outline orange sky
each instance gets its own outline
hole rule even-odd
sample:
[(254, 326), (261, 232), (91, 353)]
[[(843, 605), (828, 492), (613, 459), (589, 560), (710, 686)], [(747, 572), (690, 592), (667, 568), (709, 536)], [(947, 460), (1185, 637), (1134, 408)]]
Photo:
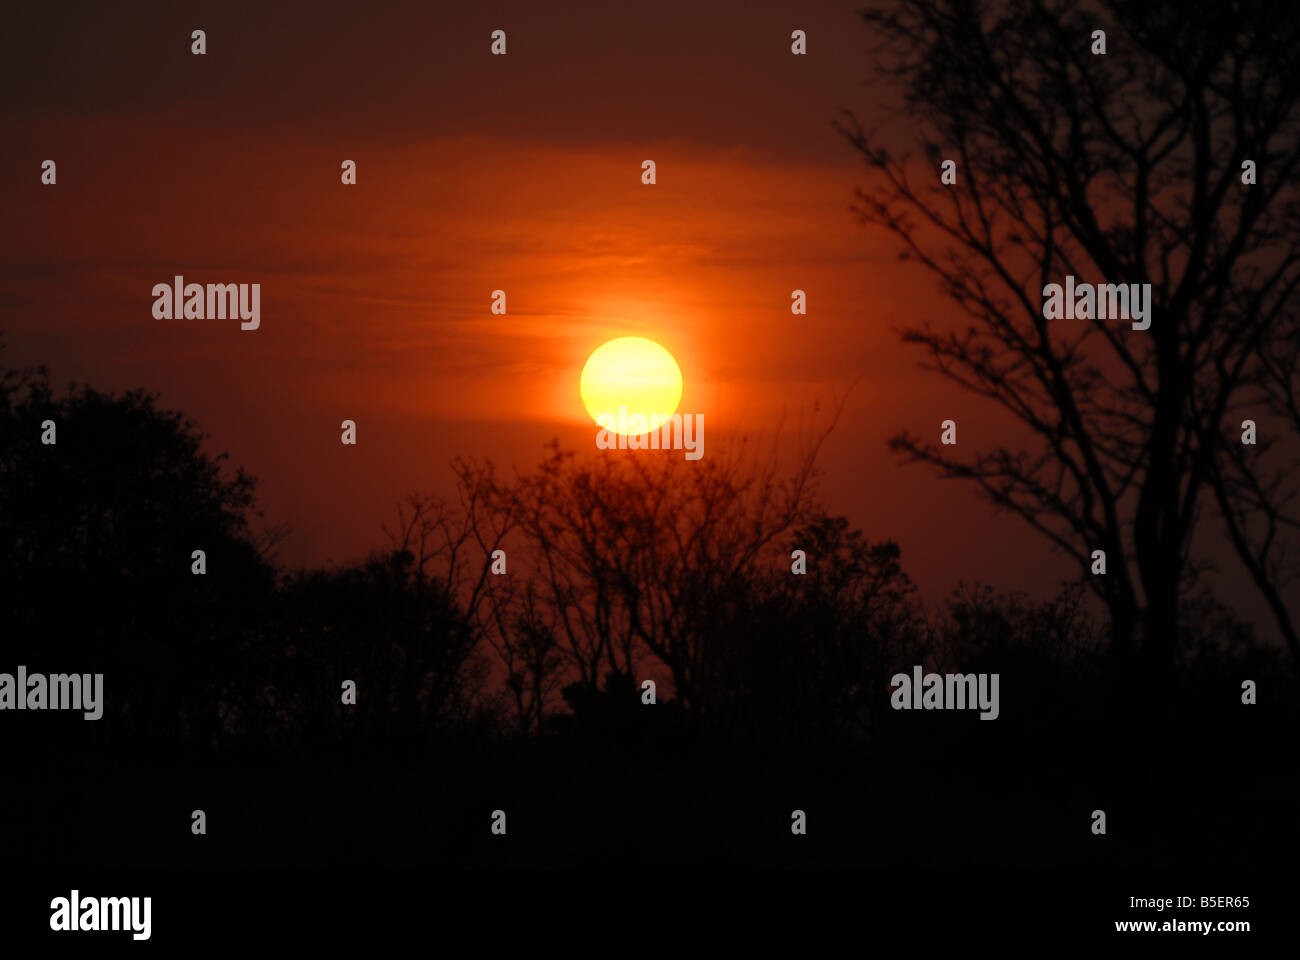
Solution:
[[(0, 290), (7, 364), (48, 362), (57, 381), (75, 378), (108, 390), (145, 386), (200, 421), (220, 449), (259, 477), (268, 521), (294, 527), (281, 555), (292, 564), (348, 560), (377, 544), (403, 493), (444, 487), (451, 455), (484, 455), (527, 469), (554, 435), (577, 449), (595, 449), (576, 386), (590, 350), (616, 335), (650, 336), (673, 352), (685, 375), (682, 411), (704, 413), (716, 444), (730, 425), (761, 430), (862, 379), (824, 458), (826, 500), (875, 538), (897, 537), (908, 568), (932, 597), (966, 577), (1035, 590), (1072, 571), (1011, 519), (994, 520), (968, 489), (895, 462), (884, 441), (901, 429), (932, 433), (945, 416), (960, 419), (963, 443), (996, 436), (989, 412), (926, 373), (891, 328), (950, 311), (925, 273), (894, 261), (892, 241), (857, 224), (847, 209), (866, 172), (830, 126), (840, 106), (872, 119), (880, 94), (866, 88), (868, 40), (849, 3), (717, 4), (705, 15), (677, 2), (615, 12), (604, 4), (418, 4), (381, 14), (347, 5), (289, 7), (301, 15), (218, 5), (205, 15), (148, 6), (115, 15), (26, 13), (24, 42), (3, 47), (7, 146), (0, 160), (0, 207), (7, 211)], [(180, 273), (190, 282), (260, 282), (262, 329), (241, 333), (237, 321), (153, 319), (151, 287)], [(488, 36), (498, 26), (509, 31), (509, 55), (490, 57)], [(189, 30), (206, 25), (209, 54), (190, 56)], [(809, 31), (809, 56), (789, 55), (792, 28)], [(357, 420), (359, 445), (340, 445), (341, 419)], [(39, 184), (40, 161), (58, 161), (58, 186)], [(790, 292), (808, 291), (808, 317), (790, 315)], [(507, 317), (488, 312), (494, 288), (508, 293)], [(340, 185), (342, 160), (357, 161), (358, 185)], [(658, 184), (640, 184), (642, 160), (656, 160)]]

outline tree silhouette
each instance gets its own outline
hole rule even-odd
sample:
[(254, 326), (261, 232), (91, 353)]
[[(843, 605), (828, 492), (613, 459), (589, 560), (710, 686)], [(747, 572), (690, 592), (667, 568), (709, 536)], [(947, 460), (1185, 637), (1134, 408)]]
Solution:
[[(272, 641), (254, 660), (285, 720), (287, 738), (327, 744), (347, 735), (372, 748), (417, 748), (442, 735), (462, 730), (481, 720), (488, 667), (478, 648), (479, 636), (457, 601), (442, 583), (422, 576), (410, 552), (377, 553), (366, 561), (336, 570), (299, 572), (286, 578), (280, 590), (276, 620), (268, 631)], [(343, 681), (356, 683), (356, 704), (343, 707), (340, 693)]]
[[(748, 609), (772, 592), (770, 572), (778, 566), (789, 579), (789, 548), (781, 561), (783, 536), (823, 516), (816, 504), (816, 455), (844, 407), (838, 397), (824, 426), (810, 425), (799, 449), (789, 459), (744, 440), (724, 455), (693, 463), (670, 452), (630, 452), (580, 458), (554, 444), (539, 467), (511, 478), (500, 477), (492, 464), (453, 460), (458, 491), (451, 500), (418, 494), (400, 504), (397, 528), (388, 532), (395, 549), (410, 551), (421, 574), (448, 586), (504, 669), (504, 688), (519, 735), (540, 731), (561, 703), (593, 703), (603, 681), (667, 673), (676, 702), (701, 716), (719, 709), (727, 698), (727, 673), (736, 666), (721, 637), (727, 609)], [(507, 550), (509, 576), (490, 576), (491, 554), (498, 548)]]
[[(78, 386), (57, 397), (41, 371), (0, 377), (0, 600), (8, 662), (53, 672), (104, 671), (108, 701), (102, 722), (7, 711), (0, 737), (31, 787), (0, 797), (0, 819), (20, 824), (19, 862), (120, 863), (194, 863), (170, 822), (195, 796), (223, 814), (223, 862), (336, 862), (340, 855), (399, 862), (497, 862), (463, 828), (508, 795), (512, 815), (552, 826), (559, 848), (532, 839), (518, 856), (608, 863), (612, 831), (590, 827), (634, 822), (666, 860), (718, 855), (758, 865), (791, 856), (770, 819), (812, 799), (825, 816), (918, 817), (971, 817), (981, 829), (882, 849), (879, 830), (835, 836), (814, 860), (984, 858), (980, 836), (1014, 837), (1027, 806), (969, 807), (972, 778), (1050, 787), (1084, 810), (1105, 778), (1159, 782), (1161, 813), (1191, 791), (1235, 815), (1259, 796), (1284, 795), (1275, 778), (1277, 743), (1296, 728), (1294, 686), (1272, 681), (1258, 708), (1243, 710), (1223, 694), (1224, 677), (1277, 675), (1277, 651), (1255, 647), (1251, 633), (1204, 590), (1197, 592), (1174, 679), (1181, 715), (1158, 755), (1129, 749), (1133, 732), (1098, 701), (1097, 633), (1074, 588), (1043, 605), (977, 585), (930, 613), (917, 602), (897, 544), (872, 541), (818, 503), (812, 450), (785, 463), (731, 455), (693, 464), (662, 450), (583, 458), (553, 450), (537, 467), (505, 479), (488, 464), (454, 461), (455, 494), (405, 500), (387, 547), (352, 565), (276, 574), (254, 533), (253, 480), (206, 453), (198, 428), (141, 391), (116, 397)], [(889, 679), (916, 664), (943, 671), (999, 673), (1005, 680), (997, 725), (943, 711), (905, 714), (889, 707)], [(1070, 853), (1070, 842), (1033, 832), (1023, 855), (1047, 861)], [(1204, 752), (1237, 756), (1242, 775), (1204, 783)], [(731, 850), (700, 805), (762, 839)], [(190, 551), (205, 544), (208, 574), (192, 574)], [(495, 549), (509, 551), (509, 575), (490, 572)], [(643, 706), (641, 682), (659, 681), (657, 705)], [(343, 680), (357, 682), (356, 704), (339, 702)], [(57, 445), (40, 443), (45, 419), (58, 426)], [(806, 574), (791, 571), (793, 550), (806, 552)], [(341, 821), (347, 842), (321, 843)], [(1165, 834), (1185, 838), (1186, 818)], [(69, 834), (68, 822), (99, 828)]]
[(844, 518), (818, 513), (791, 533), (781, 555), (788, 560), (792, 549), (802, 549), (807, 555), (807, 573), (793, 576), (787, 563), (765, 568), (725, 603), (718, 604), (709, 622), (708, 680), (715, 707), (733, 731), (767, 744), (793, 743), (829, 746), (876, 737), (892, 674), (924, 658), (926, 643), (912, 582), (902, 568), (900, 548), (892, 542), (872, 544)]
[[(741, 454), (694, 463), (668, 454), (644, 457), (635, 452), (580, 460), (556, 447), (538, 469), (507, 483), (479, 474), (486, 487), (480, 498), (516, 524), (523, 569), (537, 571), (523, 600), (528, 601), (523, 638), (555, 644), (579, 683), (595, 690), (605, 675), (635, 675), (640, 662), (649, 654), (670, 672), (676, 697), (691, 710), (708, 711), (710, 689), (710, 631), (716, 609), (747, 582), (752, 567), (763, 562), (782, 535), (809, 516), (813, 506), (815, 453), (820, 437), (789, 472)], [(502, 634), (498, 642), (508, 646), (512, 640)]]
[[(1264, 390), (1279, 403), (1294, 395), (1300, 248), (1300, 212), (1293, 183), (1300, 170), (1300, 25), (1282, 3), (1255, 2), (1197, 8), (1168, 4), (1016, 0), (997, 7), (957, 0), (918, 0), (874, 5), (862, 14), (878, 33), (880, 73), (902, 90), (906, 110), (918, 119), (928, 164), (912, 164), (849, 116), (837, 125), (873, 173), (855, 208), (865, 222), (886, 228), (933, 275), (967, 322), (957, 328), (927, 324), (906, 330), (903, 338), (926, 349), (931, 368), (1009, 414), (1023, 431), (995, 449), (964, 457), (905, 432), (890, 442), (905, 458), (937, 465), (943, 475), (972, 481), (992, 503), (1019, 516), (1088, 571), (1092, 550), (1106, 550), (1109, 572), (1086, 580), (1108, 608), (1111, 650), (1119, 664), (1135, 663), (1139, 675), (1163, 674), (1174, 663), (1182, 604), (1200, 568), (1191, 550), (1202, 508), (1215, 493), (1237, 535), (1230, 539), (1275, 611), (1282, 634), (1298, 655), (1294, 626), (1279, 593), (1285, 571), (1281, 536), (1296, 527), (1288, 494), (1265, 459), (1292, 456), (1296, 438), (1244, 454), (1239, 449), (1241, 405)], [(1152, 283), (1152, 320), (1145, 332), (1117, 320), (1044, 320), (1043, 287), (1069, 274), (1086, 283)], [(957, 160), (958, 184), (940, 184), (939, 159)], [(1091, 54), (1093, 30), (1107, 33), (1106, 55)], [(1256, 163), (1258, 184), (1242, 184), (1244, 161)]]
[[(105, 674), (106, 718), (100, 730), (209, 748), (218, 734), (223, 690), (248, 678), (242, 648), (247, 629), (264, 615), (274, 589), (274, 574), (265, 554), (275, 539), (260, 539), (249, 524), (255, 517), (254, 480), (241, 470), (224, 471), (224, 457), (203, 452), (204, 435), (181, 414), (159, 409), (153, 395), (137, 390), (118, 397), (74, 384), (60, 397), (51, 387), (45, 370), (7, 371), (0, 377), (0, 611), (12, 649), (32, 669)], [(192, 573), (194, 550), (206, 553), (207, 574)], [(54, 423), (55, 444), (41, 443), (46, 420)]]

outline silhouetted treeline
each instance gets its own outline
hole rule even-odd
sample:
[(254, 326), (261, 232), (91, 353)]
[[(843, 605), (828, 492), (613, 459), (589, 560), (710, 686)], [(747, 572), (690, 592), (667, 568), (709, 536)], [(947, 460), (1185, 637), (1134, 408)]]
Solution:
[[(1001, 673), (1004, 703), (996, 734), (1086, 731), (1107, 704), (1106, 627), (1075, 584), (1044, 604), (979, 585), (960, 589), (937, 611), (919, 603), (896, 543), (875, 543), (816, 504), (815, 439), (791, 471), (750, 454), (696, 463), (629, 455), (583, 460), (554, 449), (534, 472), (501, 482), (490, 464), (455, 463), (459, 495), (451, 501), (416, 496), (403, 504), (389, 547), (343, 569), (284, 572), (267, 556), (275, 537), (258, 536), (253, 479), (206, 453), (198, 427), (141, 392), (112, 397), (82, 386), (57, 396), (41, 371), (7, 374), (0, 400), (0, 565), (6, 641), (4, 671), (105, 673), (105, 717), (96, 723), (31, 713), (6, 716), (0, 735), (13, 746), (65, 741), (99, 747), (171, 746), (187, 752), (294, 748), (416, 750), (440, 741), (566, 736), (629, 744), (651, 736), (758, 743), (765, 748), (867, 748), (915, 734), (969, 736), (967, 717), (900, 713), (889, 708), (890, 677), (920, 664), (933, 671)], [(1256, 645), (1250, 630), (1203, 592), (1187, 627), (1176, 687), (1197, 710), (1238, 709), (1241, 681), (1269, 679), (1263, 710), (1288, 676), (1278, 651)], [(205, 551), (206, 574), (195, 574), (194, 550)], [(647, 709), (645, 681), (655, 682), (655, 709)], [(343, 702), (344, 683), (355, 684), (355, 704)], [(492, 573), (496, 549), (506, 573)]]
[[(0, 800), (0, 820), (19, 860), (63, 864), (456, 863), (1111, 863), (1231, 862), (1288, 848), (1253, 811), (1293, 792), (1294, 771), (1277, 763), (1297, 732), (1295, 686), (1278, 648), (1261, 646), (1226, 606), (1202, 590), (1183, 616), (1179, 659), (1160, 701), (1173, 712), (1138, 723), (1115, 702), (1133, 688), (1116, 684), (1104, 617), (1076, 583), (1045, 603), (978, 584), (960, 586), (937, 610), (919, 602), (898, 544), (874, 541), (817, 505), (814, 439), (791, 470), (749, 452), (703, 462), (629, 455), (583, 460), (555, 449), (533, 471), (502, 481), (491, 464), (455, 462), (456, 495), (405, 500), (383, 550), (344, 568), (285, 572), (270, 554), (279, 534), (263, 534), (251, 478), (206, 453), (197, 427), (141, 391), (113, 397), (82, 386), (57, 395), (39, 370), (0, 380), (0, 671), (104, 673), (104, 717), (9, 711), (0, 714), (0, 748), (24, 781)], [(999, 718), (987, 723), (974, 711), (894, 711), (889, 678), (918, 664), (931, 671), (1000, 674)], [(1119, 811), (1125, 835), (1108, 846), (1087, 845), (1086, 815), (1103, 801)], [(222, 836), (220, 844), (188, 843), (191, 809), (205, 808)], [(485, 815), (503, 805), (514, 819), (510, 845), (489, 845)], [(788, 844), (791, 809), (809, 809), (817, 828), (805, 845)], [(1259, 684), (1258, 705), (1241, 704), (1243, 680)]]

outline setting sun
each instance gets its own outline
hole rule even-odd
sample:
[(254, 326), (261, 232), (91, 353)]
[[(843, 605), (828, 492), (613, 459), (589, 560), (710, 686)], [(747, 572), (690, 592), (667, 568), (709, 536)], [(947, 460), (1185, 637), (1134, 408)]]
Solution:
[(642, 414), (649, 422), (649, 430), (655, 430), (676, 411), (682, 392), (681, 372), (671, 353), (654, 341), (641, 337), (622, 337), (607, 342), (592, 352), (583, 369), (580, 380), (580, 394), (588, 412), (599, 424), (603, 415), (615, 418), (621, 406), (632, 415)]

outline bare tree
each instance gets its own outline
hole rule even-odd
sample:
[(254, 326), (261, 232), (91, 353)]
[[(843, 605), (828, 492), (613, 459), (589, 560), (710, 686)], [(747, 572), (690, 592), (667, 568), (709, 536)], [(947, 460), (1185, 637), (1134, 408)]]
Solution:
[(497, 495), (510, 501), (527, 545), (550, 626), (582, 684), (595, 688), (606, 672), (632, 674), (648, 652), (671, 672), (677, 697), (688, 707), (702, 707), (696, 681), (705, 668), (709, 611), (782, 535), (808, 516), (813, 503), (815, 454), (821, 440), (786, 474), (776, 462), (761, 463), (747, 455), (719, 456), (692, 463), (670, 453), (646, 457), (634, 452), (581, 459), (556, 449), (540, 468)]
[(554, 631), (552, 619), (546, 614), (544, 601), (531, 579), (506, 602), (497, 606), (510, 619), (503, 618), (488, 636), (506, 671), (505, 685), (513, 707), (519, 734), (525, 736), (540, 729), (546, 717), (556, 703), (566, 675), (564, 654)]
[[(1300, 458), (1294, 440), (1300, 433), (1300, 328), (1293, 317), (1276, 325), (1264, 342), (1250, 379), (1253, 388), (1248, 399), (1240, 403), (1222, 432), (1208, 438), (1222, 443), (1222, 456), (1215, 462), (1211, 477), (1212, 487), (1232, 545), (1269, 608), (1296, 662), (1300, 664), (1300, 640), (1294, 618), (1285, 600), (1300, 571), (1296, 539), (1300, 529)], [(1236, 430), (1248, 426), (1242, 417), (1256, 421), (1256, 443), (1238, 443)]]
[[(535, 469), (509, 479), (498, 476), (492, 463), (453, 462), (458, 491), (454, 500), (415, 495), (400, 506), (398, 526), (389, 532), (395, 552), (408, 555), (421, 576), (443, 579), (470, 613), (480, 637), (496, 651), (519, 732), (537, 730), (568, 680), (595, 691), (609, 674), (633, 676), (648, 657), (657, 661), (671, 673), (677, 697), (687, 706), (704, 707), (698, 680), (709, 671), (708, 626), (715, 605), (762, 564), (760, 557), (813, 512), (817, 454), (842, 412), (847, 397), (834, 397), (828, 423), (806, 425), (801, 444), (792, 454), (744, 440), (703, 461), (686, 461), (673, 451), (613, 451), (581, 459), (552, 443), (550, 455)], [(491, 550), (507, 548), (510, 576), (496, 577), (488, 574)]]
[[(880, 36), (879, 70), (903, 91), (908, 114), (919, 118), (928, 163), (912, 163), (848, 116), (838, 127), (865, 159), (873, 179), (858, 194), (858, 215), (898, 237), (905, 255), (928, 267), (968, 322), (958, 329), (922, 325), (905, 331), (905, 340), (925, 347), (932, 369), (1011, 414), (1026, 437), (965, 459), (905, 432), (891, 443), (905, 458), (935, 464), (944, 475), (973, 481), (987, 499), (1019, 516), (1088, 571), (1092, 550), (1106, 550), (1109, 572), (1086, 581), (1108, 606), (1112, 652), (1153, 672), (1168, 668), (1177, 644), (1180, 602), (1198, 568), (1191, 554), (1192, 537), (1209, 491), (1216, 491), (1230, 522), (1246, 490), (1273, 509), (1277, 491), (1254, 472), (1250, 458), (1225, 458), (1227, 417), (1260, 375), (1260, 358), (1295, 316), (1300, 254), (1295, 178), (1300, 171), (1300, 25), (1291, 7), (1271, 1), (1189, 8), (1167, 3), (1085, 3), (1068, 0), (1016, 0), (996, 6), (960, 0), (912, 0), (875, 5), (862, 14)], [(1072, 274), (1082, 282), (1152, 284), (1151, 326), (1143, 332), (1114, 319), (1044, 320), (1043, 287)], [(1278, 590), (1275, 540), (1252, 571), (1265, 593)], [(1248, 568), (1262, 545), (1256, 533), (1233, 541)], [(957, 161), (958, 184), (940, 183), (939, 159)], [(1243, 184), (1243, 164), (1254, 162), (1259, 182)], [(1106, 31), (1106, 55), (1091, 50), (1098, 29)], [(1281, 628), (1295, 644), (1280, 604)]]
[(494, 617), (489, 600), (493, 582), (489, 575), (492, 552), (505, 543), (516, 523), (509, 504), (490, 499), (495, 486), (492, 463), (471, 463), (458, 457), (450, 463), (456, 479), (456, 500), (416, 493), (398, 505), (398, 522), (395, 529), (384, 528), (394, 551), (410, 553), (417, 579), (426, 581), (436, 576), (453, 596), (458, 597), (472, 617)]

